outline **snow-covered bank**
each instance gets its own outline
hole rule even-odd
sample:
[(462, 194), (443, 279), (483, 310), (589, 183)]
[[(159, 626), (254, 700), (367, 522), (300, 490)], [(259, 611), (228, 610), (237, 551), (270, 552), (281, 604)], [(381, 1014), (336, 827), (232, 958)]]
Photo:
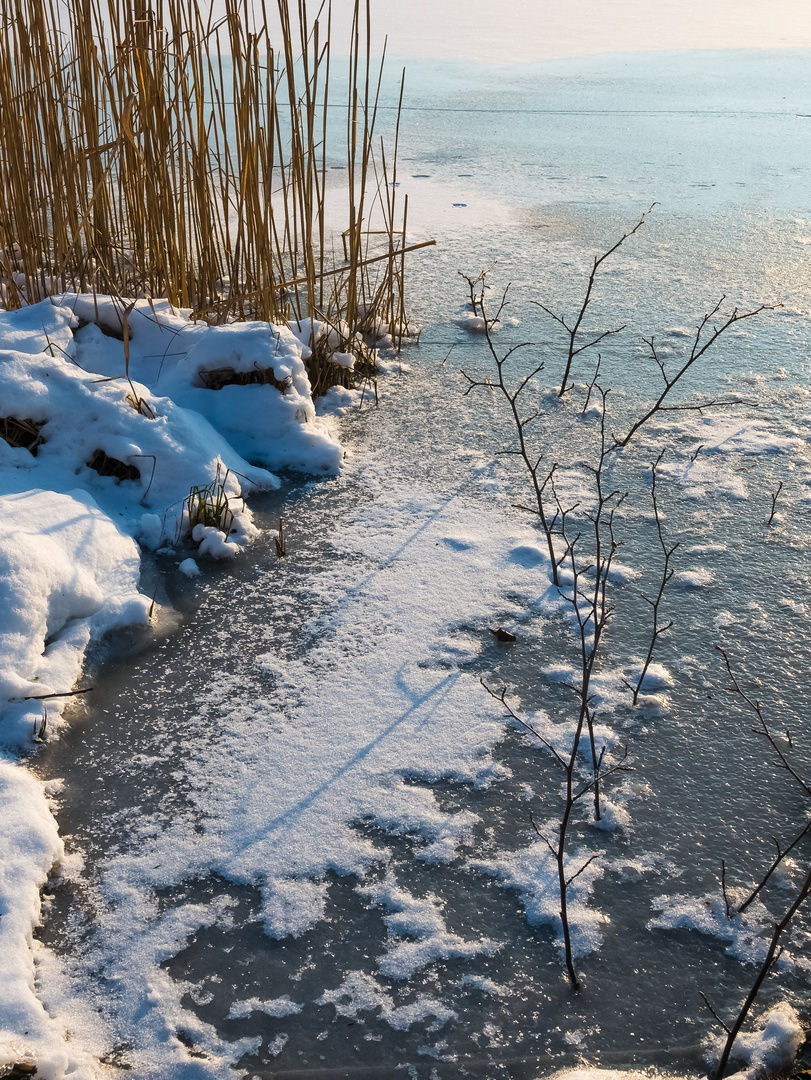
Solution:
[[(254, 490), (280, 486), (271, 468), (335, 473), (342, 453), (326, 419), (316, 416), (303, 360), (306, 348), (288, 327), (254, 323), (208, 327), (160, 302), (140, 301), (127, 313), (113, 299), (66, 296), (0, 315), (0, 396), (4, 437), (0, 442), (0, 496), (3, 508), (0, 554), (6, 616), (0, 627), (3, 661), (2, 701), (68, 692), (77, 678), (87, 643), (115, 627), (145, 620), (149, 604), (138, 592), (140, 544), (156, 550), (194, 539), (206, 554), (234, 556), (255, 531), (244, 497)], [(30, 741), (29, 705), (0, 711), (0, 742), (17, 747)], [(260, 372), (264, 384), (239, 385), (238, 378)], [(205, 388), (215, 372), (219, 389)]]
[[(18, 752), (59, 733), (62, 708), (81, 671), (88, 645), (119, 627), (148, 622), (152, 603), (140, 590), (140, 545), (153, 550), (198, 542), (201, 555), (233, 557), (256, 532), (245, 498), (252, 491), (280, 486), (271, 468), (334, 473), (343, 454), (327, 419), (316, 416), (304, 363), (308, 347), (288, 327), (256, 323), (216, 326), (196, 323), (164, 302), (140, 301), (129, 310), (109, 298), (68, 295), (0, 314), (0, 634), (0, 745)], [(33, 1056), (44, 1078), (93, 1075), (88, 1058), (64, 1042), (64, 1033), (45, 1013), (34, 993), (32, 930), (39, 918), (39, 890), (64, 853), (42, 786), (8, 754), (0, 762), (0, 949), (0, 1066)]]
[(0, 692), (4, 703), (2, 737), (6, 745), (24, 747), (48, 735), (48, 722), (52, 732), (62, 698), (50, 696), (69, 693), (80, 674), (86, 646), (110, 630), (147, 621), (150, 600), (138, 591), (140, 560), (137, 545), (102, 512), (87, 492), (80, 490), (65, 494), (40, 489), (0, 497), (0, 579), (3, 605)]
[(66, 1040), (63, 1026), (51, 1018), (43, 1007), (35, 992), (35, 972), (32, 931), (39, 919), (41, 890), (53, 869), (64, 857), (64, 849), (41, 784), (3, 753), (0, 757), (0, 955), (2, 959), (2, 976), (0, 980), (0, 1067), (22, 1061), (35, 1061), (42, 1077), (61, 1077), (68, 1074), (78, 1079), (95, 1075), (92, 1060), (78, 1045), (70, 1046)]

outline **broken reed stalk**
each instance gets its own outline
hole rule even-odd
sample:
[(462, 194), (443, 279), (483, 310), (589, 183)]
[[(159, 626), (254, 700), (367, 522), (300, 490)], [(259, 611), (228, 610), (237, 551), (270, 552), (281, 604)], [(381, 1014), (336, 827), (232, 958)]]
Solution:
[[(61, 8), (34, 0), (10, 0), (0, 30), (0, 270), (3, 306), (14, 307), (62, 290), (112, 294), (120, 297), (161, 296), (207, 320), (315, 318), (356, 331), (360, 316), (402, 324), (405, 227), (396, 223), (394, 191), (375, 189), (376, 129), (383, 66), (373, 80), (369, 3), (355, 0), (347, 104), (348, 266), (334, 268), (327, 225), (326, 176), (335, 154), (330, 148), (331, 25), (329, 5), (311, 21), (305, 0), (277, 0), (281, 36), (272, 41), (264, 0), (254, 19), (240, 0), (225, 0), (224, 16), (217, 22), (199, 0), (66, 0)], [(381, 217), (388, 244), (374, 284), (369, 274), (372, 212)]]
[(780, 481), (776, 490), (770, 494), (771, 502), (772, 503), (771, 510), (767, 523), (770, 527), (773, 522), (776, 512), (777, 501), (783, 487), (783, 482)]

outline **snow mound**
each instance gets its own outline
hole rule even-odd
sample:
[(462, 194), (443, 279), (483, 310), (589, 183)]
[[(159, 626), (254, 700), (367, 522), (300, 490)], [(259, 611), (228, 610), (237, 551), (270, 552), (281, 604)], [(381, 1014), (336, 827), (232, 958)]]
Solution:
[[(68, 494), (36, 490), (0, 497), (0, 601), (4, 615), (0, 624), (0, 742), (14, 746), (30, 744), (33, 727), (41, 722), (44, 702), (27, 699), (69, 692), (80, 673), (85, 650), (90, 641), (115, 628), (147, 621), (150, 601), (138, 591), (140, 564), (138, 548), (98, 507), (90, 495), (78, 489)], [(60, 699), (47, 701), (48, 723), (58, 716)]]
[[(760, 1026), (754, 1031), (738, 1035), (732, 1050), (731, 1060), (746, 1063), (747, 1067), (734, 1075), (730, 1080), (754, 1080), (758, 1077), (770, 1076), (788, 1069), (794, 1060), (805, 1035), (796, 1011), (786, 1003), (779, 1003), (762, 1016)], [(717, 1061), (726, 1040), (720, 1037), (707, 1056)]]
[(76, 1080), (88, 1080), (97, 1075), (89, 1056), (68, 1041), (61, 1025), (48, 1014), (36, 996), (33, 929), (40, 921), (40, 892), (53, 868), (64, 856), (63, 846), (41, 784), (23, 769), (0, 755), (0, 820), (3, 824), (0, 839), (0, 951), (4, 976), (0, 980), (0, 1068), (21, 1060), (35, 1060), (38, 1067), (38, 1076), (53, 1080), (69, 1075)]

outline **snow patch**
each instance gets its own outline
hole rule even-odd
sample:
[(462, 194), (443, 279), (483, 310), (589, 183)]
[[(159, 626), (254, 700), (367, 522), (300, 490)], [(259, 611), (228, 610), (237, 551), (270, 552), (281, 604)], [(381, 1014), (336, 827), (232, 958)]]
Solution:
[(392, 913), (384, 917), (390, 939), (387, 953), (378, 959), (380, 973), (392, 979), (410, 979), (415, 973), (440, 959), (469, 958), (479, 954), (492, 955), (500, 946), (490, 939), (467, 941), (448, 931), (441, 910), (441, 901), (431, 893), (420, 899), (401, 888), (389, 877), (381, 883), (358, 890), (361, 895), (384, 907)]
[[(767, 1011), (760, 1019), (759, 1025), (754, 1031), (739, 1033), (733, 1046), (730, 1061), (746, 1063), (747, 1068), (733, 1075), (729, 1080), (755, 1080), (759, 1077), (776, 1075), (790, 1068), (805, 1038), (805, 1034), (796, 1010), (786, 1003), (779, 1003)], [(717, 1061), (722, 1051), (726, 1038), (718, 1038), (706, 1056), (709, 1061)]]
[(403, 1031), (408, 1030), (414, 1025), (430, 1019), (429, 1031), (437, 1030), (456, 1017), (456, 1013), (437, 999), (423, 993), (418, 994), (412, 1003), (396, 1006), (391, 995), (373, 976), (358, 971), (349, 973), (337, 988), (325, 991), (317, 1001), (318, 1004), (332, 1004), (339, 1016), (353, 1018), (364, 1012), (370, 1012), (379, 1009), (379, 1017), (396, 1030)]

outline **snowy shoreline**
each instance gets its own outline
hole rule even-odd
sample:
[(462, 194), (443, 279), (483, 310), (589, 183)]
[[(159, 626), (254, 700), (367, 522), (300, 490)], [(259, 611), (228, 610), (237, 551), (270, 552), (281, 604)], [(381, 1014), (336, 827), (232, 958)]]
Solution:
[[(88, 647), (116, 629), (149, 624), (154, 601), (140, 590), (140, 547), (169, 553), (178, 544), (187, 552), (191, 527), (201, 556), (234, 558), (256, 533), (245, 495), (281, 486), (272, 469), (289, 469), (325, 474), (337, 472), (343, 452), (328, 418), (316, 416), (305, 366), (309, 328), (255, 323), (206, 326), (164, 302), (138, 301), (127, 316), (128, 357), (122, 336), (122, 305), (108, 298), (73, 294), (0, 313), (0, 394), (6, 438), (0, 440), (0, 589), (0, 863), (0, 954), (5, 958), (0, 987), (0, 1066), (35, 1057), (41, 1076), (92, 1075), (90, 1057), (66, 1043), (60, 1025), (48, 1016), (36, 995), (33, 930), (40, 920), (40, 891), (66, 858), (49, 800), (52, 792), (25, 769), (25, 753), (43, 740), (58, 736), (64, 706), (81, 673)], [(213, 490), (229, 507), (224, 529), (189, 521), (191, 489)], [(199, 372), (250, 373), (258, 367), (271, 372), (278, 385), (229, 385), (207, 390)], [(198, 573), (194, 558), (179, 563), (184, 574)]]

